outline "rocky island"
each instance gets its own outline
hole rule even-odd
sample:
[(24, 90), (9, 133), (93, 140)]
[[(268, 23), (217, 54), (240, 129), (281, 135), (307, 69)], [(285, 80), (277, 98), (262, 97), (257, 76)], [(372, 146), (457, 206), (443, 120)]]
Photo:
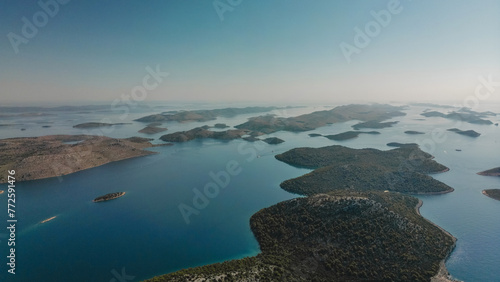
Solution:
[[(142, 149), (148, 148), (153, 146), (148, 139), (137, 137), (126, 139), (118, 139), (101, 136), (81, 135), (53, 135), (49, 136), (18, 138), (0, 139), (0, 146), (3, 148), (0, 152), (0, 183), (8, 182), (6, 176), (9, 169), (16, 168), (16, 181), (23, 181), (40, 179), (65, 175), (79, 171), (99, 166), (108, 163), (135, 157), (151, 155), (156, 153)], [(82, 141), (76, 144), (65, 144), (65, 142), (73, 142), (75, 141)]]
[(101, 196), (100, 196), (94, 199), (93, 202), (99, 202), (112, 200), (121, 197), (127, 193), (125, 192), (113, 192), (115, 193), (111, 193)]
[(449, 131), (454, 132), (458, 134), (467, 136), (476, 138), (477, 136), (478, 138), (481, 134), (473, 130), (468, 130), (464, 131), (456, 128), (446, 130)]
[(483, 190), (482, 193), (483, 194), (489, 197), (500, 201), (500, 189), (485, 189), (487, 190)]
[(488, 170), (476, 173), (479, 175), (488, 176), (500, 176), (500, 167), (496, 167), (498, 168), (495, 168)]
[(340, 141), (347, 140), (351, 139), (356, 138), (361, 134), (367, 134), (376, 135), (381, 133), (377, 131), (349, 131), (338, 134), (333, 135), (329, 135), (323, 136), (331, 140)]
[(144, 128), (138, 131), (139, 133), (150, 134), (154, 134), (162, 132), (167, 131), (167, 128), (165, 128), (154, 126), (149, 125)]
[(107, 123), (93, 122), (90, 122), (86, 123), (78, 124), (72, 127), (75, 128), (84, 129), (91, 128), (108, 127), (112, 126), (121, 125), (131, 124), (129, 123)]

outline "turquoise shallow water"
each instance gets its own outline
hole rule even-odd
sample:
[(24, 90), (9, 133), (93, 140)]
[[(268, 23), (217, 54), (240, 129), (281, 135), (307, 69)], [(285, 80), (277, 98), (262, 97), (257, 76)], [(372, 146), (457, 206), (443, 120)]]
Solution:
[[(358, 139), (336, 142), (321, 137), (309, 138), (308, 133), (281, 133), (271, 134), (287, 141), (275, 146), (240, 141), (222, 142), (213, 140), (195, 141), (152, 149), (156, 155), (117, 162), (58, 178), (18, 183), (16, 210), (18, 218), (16, 256), (17, 264), (15, 276), (0, 272), (0, 281), (109, 281), (123, 271), (136, 281), (183, 268), (254, 255), (259, 252), (259, 247), (249, 228), (249, 217), (259, 210), (295, 196), (280, 189), (278, 184), (284, 180), (305, 174), (308, 170), (291, 167), (274, 159), (274, 155), (295, 147), (306, 146), (316, 147), (339, 144), (355, 148), (369, 147), (387, 150), (387, 142), (417, 142), (451, 170), (433, 177), (457, 189), (453, 193), (434, 196), (420, 196), (424, 203), (421, 214), (450, 232), (458, 239), (457, 247), (446, 264), (453, 276), (468, 281), (496, 281), (500, 275), (500, 270), (497, 266), (500, 261), (500, 221), (494, 216), (500, 213), (500, 203), (482, 195), (480, 190), (500, 187), (500, 178), (479, 176), (475, 172), (499, 166), (500, 128), (493, 126), (463, 124), (460, 129), (474, 129), (483, 135), (476, 139), (447, 132), (440, 138), (432, 138), (431, 131), (456, 127), (454, 122), (439, 118), (416, 120), (424, 108), (412, 108), (406, 117), (394, 119), (401, 122), (392, 128), (381, 129), (381, 135), (360, 135)], [(209, 172), (218, 173), (226, 169), (227, 163), (237, 162), (240, 173), (231, 177), (227, 186), (218, 193), (199, 214), (190, 216), (190, 224), (186, 224), (178, 208), (181, 203), (192, 206), (195, 188), (202, 190), (207, 183), (213, 182)], [(82, 133), (70, 127), (75, 117), (70, 113), (53, 117), (54, 127), (40, 129), (35, 122), (30, 121), (33, 126), (24, 131), (0, 128), (0, 138), (23, 134), (27, 136), (62, 133)], [(116, 137), (134, 136), (143, 124), (133, 123), (116, 129), (107, 135)], [(116, 191), (126, 191), (127, 195), (117, 200), (98, 204), (90, 202), (97, 196)], [(339, 133), (350, 129), (353, 122), (330, 125), (313, 131), (325, 134)], [(281, 115), (295, 115), (322, 108), (310, 108), (275, 111)], [(167, 124), (169, 132), (191, 128), (200, 124), (173, 124)], [(239, 116), (235, 118), (217, 120), (233, 126), (242, 122), (249, 116)], [(3, 230), (0, 234), (0, 258), (8, 256)], [(404, 130), (422, 130), (426, 135), (405, 135)], [(41, 225), (37, 222), (53, 216), (58, 218)], [(6, 197), (4, 193), (0, 198), (2, 210), (6, 203)], [(6, 212), (1, 212), (0, 222), (6, 222)], [(82, 121), (96, 121), (88, 115)], [(132, 117), (145, 115), (141, 112)], [(252, 158), (254, 152), (260, 157)]]

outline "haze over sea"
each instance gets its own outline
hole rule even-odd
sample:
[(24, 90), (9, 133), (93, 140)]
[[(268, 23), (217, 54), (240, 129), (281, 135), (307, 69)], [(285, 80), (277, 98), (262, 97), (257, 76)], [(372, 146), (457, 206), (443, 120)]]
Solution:
[[(282, 181), (305, 174), (310, 170), (292, 167), (275, 159), (274, 155), (296, 147), (319, 147), (337, 144), (354, 148), (375, 148), (388, 151), (387, 142), (419, 143), (422, 149), (434, 155), (437, 161), (449, 167), (451, 171), (432, 176), (456, 189), (453, 193), (419, 197), (424, 203), (421, 212), (423, 216), (445, 229), (458, 238), (457, 245), (447, 262), (448, 269), (454, 277), (467, 281), (493, 281), (500, 277), (500, 270), (496, 262), (500, 261), (500, 221), (496, 218), (500, 211), (500, 203), (481, 194), (482, 189), (500, 188), (500, 178), (475, 175), (480, 171), (500, 166), (498, 155), (500, 140), (500, 127), (462, 123), (459, 128), (465, 130), (472, 129), (482, 134), (478, 139), (446, 131), (444, 142), (437, 142), (430, 137), (433, 130), (457, 127), (457, 122), (441, 118), (424, 118), (419, 114), (429, 107), (411, 106), (406, 112), (406, 116), (392, 119), (400, 122), (391, 128), (380, 129), (381, 135), (361, 135), (354, 140), (334, 141), (322, 137), (310, 138), (308, 133), (335, 134), (350, 130), (355, 121), (330, 125), (308, 132), (294, 133), (281, 131), (270, 135), (287, 141), (278, 145), (268, 145), (261, 142), (200, 140), (149, 149), (160, 154), (116, 162), (57, 178), (17, 183), (16, 210), (18, 221), (16, 252), (16, 275), (8, 277), (5, 271), (0, 272), (0, 281), (111, 281), (114, 271), (132, 276), (137, 281), (184, 268), (253, 255), (259, 253), (259, 247), (249, 227), (249, 217), (260, 209), (297, 196), (284, 191), (278, 186)], [(136, 118), (163, 111), (201, 108), (212, 109), (228, 106), (212, 104), (155, 104), (155, 107), (137, 107), (122, 121), (119, 114), (106, 110), (79, 112), (54, 112), (50, 116), (1, 118), (0, 124), (11, 124), (0, 128), (0, 138), (62, 134), (83, 134), (89, 132), (73, 128), (75, 124), (108, 118), (110, 122), (132, 122), (105, 130), (105, 135), (112, 137), (146, 136), (136, 132), (146, 124), (132, 121)], [(192, 205), (193, 188), (202, 189), (211, 179), (208, 173), (221, 171), (233, 160), (238, 162), (242, 172), (230, 179), (229, 183), (199, 214), (190, 216), (190, 224), (186, 224), (178, 208), (181, 203)], [(170, 133), (207, 124), (223, 123), (234, 126), (260, 114), (250, 114), (200, 123), (164, 123)], [(305, 113), (333, 108), (335, 104), (275, 110), (271, 112), (280, 116), (295, 116)], [(103, 203), (92, 203), (94, 197), (117, 191), (128, 192), (123, 198)], [(474, 110), (491, 110), (498, 113), (499, 105), (490, 104)], [(408, 135), (403, 133), (408, 130), (423, 131), (425, 135)], [(1, 247), (0, 257), (7, 257), (7, 248)], [(1, 212), (0, 219), (3, 223), (7, 220), (7, 212)], [(3, 246), (7, 233), (1, 230), (0, 237)], [(38, 222), (57, 215), (54, 220), (42, 224)], [(158, 144), (161, 133), (150, 136)], [(495, 123), (500, 122), (500, 116), (489, 118)], [(251, 152), (257, 152), (259, 158), (251, 158)], [(5, 193), (0, 196), (0, 201), (7, 201)], [(431, 108), (443, 112), (448, 109)]]

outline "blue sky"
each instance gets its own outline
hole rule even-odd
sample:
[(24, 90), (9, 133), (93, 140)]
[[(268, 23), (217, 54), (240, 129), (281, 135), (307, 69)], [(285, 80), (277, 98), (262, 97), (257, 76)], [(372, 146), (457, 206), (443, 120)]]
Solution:
[[(380, 28), (367, 45), (347, 60), (339, 46), (343, 42), (355, 47), (354, 39), (356, 26), (362, 30), (374, 19), (371, 13), (386, 10), (393, 0), (353, 1), (243, 0), (219, 17), (212, 1), (201, 0), (141, 1), (70, 1), (65, 4), (58, 4), (59, 10), (41, 26), (32, 38), (14, 48), (8, 34), (22, 37), (23, 17), (33, 23), (33, 16), (43, 10), (37, 1), (15, 0), (0, 0), (0, 96), (3, 103), (44, 102), (111, 101), (141, 84), (147, 73), (144, 67), (158, 68), (170, 74), (155, 89), (148, 91), (147, 100), (167, 100), (291, 102), (396, 101), (413, 100), (430, 101), (461, 100), (473, 94), (478, 84), (478, 77), (492, 74), (500, 82), (500, 1), (486, 0), (477, 2), (461, 0), (425, 1), (399, 0), (399, 13), (392, 14), (387, 26)], [(488, 99), (500, 101), (499, 89)], [(219, 0), (226, 6), (239, 1)], [(57, 0), (41, 0), (48, 4)]]

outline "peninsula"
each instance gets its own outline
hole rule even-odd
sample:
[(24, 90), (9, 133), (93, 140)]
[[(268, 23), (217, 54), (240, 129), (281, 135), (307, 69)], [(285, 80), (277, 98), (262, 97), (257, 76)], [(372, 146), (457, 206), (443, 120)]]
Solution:
[(179, 281), (345, 281), (377, 280), (375, 281), (428, 281), (439, 272), (443, 261), (454, 247), (455, 238), (423, 218), (418, 214), (415, 208), (420, 202), (414, 197), (394, 193), (372, 192), (337, 191), (289, 200), (259, 211), (250, 218), (250, 226), (260, 246), (262, 252), (257, 256), (183, 270), (146, 280), (148, 282)]
[(482, 193), (483, 194), (489, 197), (500, 201), (500, 189), (485, 189), (487, 190), (483, 190)]
[(500, 167), (496, 167), (498, 168), (495, 168), (488, 170), (476, 173), (479, 175), (488, 176), (500, 176)]
[[(450, 234), (422, 217), (417, 210), (423, 203), (412, 196), (386, 191), (391, 190), (417, 193), (450, 192), (454, 190), (440, 182), (429, 177), (424, 173), (447, 171), (446, 167), (432, 160), (432, 156), (422, 151), (416, 146), (406, 146), (388, 151), (369, 149), (356, 150), (340, 146), (330, 146), (322, 148), (297, 148), (276, 156), (277, 159), (293, 165), (317, 169), (298, 180), (294, 179), (283, 182), (295, 181), (294, 185), (281, 185), (284, 189), (307, 197), (285, 201), (259, 211), (250, 218), (250, 225), (262, 252), (256, 256), (182, 270), (147, 280), (147, 282), (180, 281), (356, 281), (366, 280), (389, 281), (450, 281), (443, 262), (454, 248), (456, 239)], [(331, 174), (338, 167), (341, 173)]]
[[(151, 155), (156, 153), (142, 149), (148, 148), (153, 146), (148, 139), (137, 137), (126, 139), (118, 139), (101, 136), (81, 135), (52, 135), (48, 136), (19, 138), (0, 139), (0, 145), (2, 149), (0, 152), (0, 183), (7, 183), (7, 171), (15, 167), (16, 171), (16, 181), (23, 181), (40, 179), (65, 175), (79, 171), (99, 166), (108, 163), (135, 157)], [(65, 144), (65, 142), (74, 142), (76, 141), (82, 141), (75, 144)]]
[(94, 199), (93, 202), (99, 202), (112, 200), (121, 197), (127, 193), (125, 192), (113, 192), (115, 193), (111, 193), (101, 196), (100, 196)]

